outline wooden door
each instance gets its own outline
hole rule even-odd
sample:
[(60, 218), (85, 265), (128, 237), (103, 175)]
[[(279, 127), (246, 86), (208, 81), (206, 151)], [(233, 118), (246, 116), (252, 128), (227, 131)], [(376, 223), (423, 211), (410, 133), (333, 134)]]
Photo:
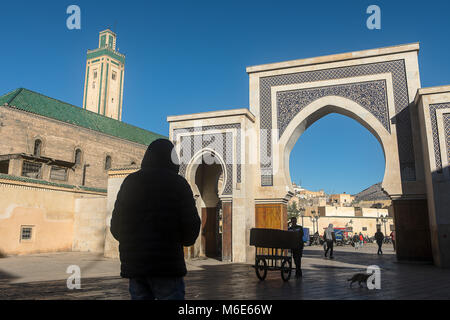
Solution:
[(222, 205), (222, 261), (232, 261), (232, 202), (223, 202)]
[(287, 210), (286, 205), (282, 204), (257, 204), (255, 207), (255, 228), (263, 228), (278, 229), (287, 230)]
[(398, 260), (405, 260), (432, 261), (433, 257), (432, 256), (431, 237), (429, 223), (427, 200), (394, 200), (393, 202), (396, 236), (396, 252)]
[(217, 257), (218, 254), (216, 237), (217, 231), (217, 218), (216, 207), (211, 208), (202, 208), (202, 225), (201, 229), (202, 241), (202, 245), (204, 252), (207, 257)]

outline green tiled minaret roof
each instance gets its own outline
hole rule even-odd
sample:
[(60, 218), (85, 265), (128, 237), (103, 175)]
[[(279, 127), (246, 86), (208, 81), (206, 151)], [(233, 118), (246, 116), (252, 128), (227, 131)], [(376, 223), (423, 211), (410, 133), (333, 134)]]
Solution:
[(49, 97), (27, 89), (19, 88), (0, 97), (0, 108), (6, 104), (11, 107), (57, 120), (96, 131), (112, 136), (138, 143), (144, 145), (148, 145), (155, 140), (161, 138), (167, 139), (167, 137), (134, 126), (75, 106)]

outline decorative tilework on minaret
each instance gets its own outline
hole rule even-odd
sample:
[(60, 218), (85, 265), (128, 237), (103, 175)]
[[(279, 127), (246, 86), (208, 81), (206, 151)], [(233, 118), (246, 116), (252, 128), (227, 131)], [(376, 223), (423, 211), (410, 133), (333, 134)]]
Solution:
[(121, 120), (122, 114), (124, 71), (125, 56), (116, 50), (116, 41), (117, 37), (115, 33), (108, 29), (99, 33), (98, 49), (88, 50), (87, 55), (84, 92), (83, 107), (85, 109), (117, 120)]

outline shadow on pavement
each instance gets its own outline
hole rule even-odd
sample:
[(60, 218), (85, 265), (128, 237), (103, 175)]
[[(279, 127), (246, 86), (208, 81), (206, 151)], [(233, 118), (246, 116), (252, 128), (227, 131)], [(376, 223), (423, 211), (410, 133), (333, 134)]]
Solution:
[[(334, 260), (324, 259), (322, 250), (305, 250), (303, 265), (303, 278), (295, 279), (295, 270), (287, 283), (282, 280), (280, 271), (268, 271), (266, 281), (260, 281), (256, 276), (254, 268), (249, 264), (236, 263), (230, 264), (200, 264), (200, 270), (190, 270), (185, 278), (186, 288), (186, 300), (248, 300), (311, 300), (324, 299), (355, 300), (364, 299), (368, 300), (387, 299), (450, 299), (450, 270), (443, 270), (433, 266), (396, 264), (394, 255), (377, 256), (377, 254), (348, 251), (336, 251)], [(13, 284), (0, 282), (0, 299), (129, 299), (128, 280), (117, 277), (97, 277), (93, 278), (81, 278), (81, 290), (68, 290), (66, 284), (66, 280)], [(370, 290), (365, 287), (354, 286), (350, 288), (347, 280), (351, 274), (362, 271), (367, 265), (378, 265), (381, 269), (381, 290)], [(12, 274), (0, 273), (0, 279), (12, 279)], [(93, 260), (89, 267), (96, 268)]]
[(0, 284), (3, 283), (7, 283), (19, 278), (11, 273), (1, 270), (0, 271)]

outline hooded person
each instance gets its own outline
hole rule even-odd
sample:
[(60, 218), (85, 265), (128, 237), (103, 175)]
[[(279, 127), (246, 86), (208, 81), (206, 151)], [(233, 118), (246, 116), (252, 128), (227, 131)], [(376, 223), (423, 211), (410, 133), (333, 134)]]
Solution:
[(140, 170), (127, 176), (123, 182), (118, 193), (112, 215), (110, 231), (114, 238), (119, 241), (119, 249), (121, 265), (121, 276), (130, 279), (130, 293), (132, 299), (184, 299), (185, 290), (183, 278), (187, 272), (184, 257), (183, 247), (193, 245), (198, 237), (201, 225), (192, 191), (188, 183), (182, 176), (178, 175), (179, 166), (174, 146), (168, 139), (158, 139), (150, 144), (143, 158)]
[(334, 227), (333, 229), (333, 224), (329, 224), (329, 225), (325, 231), (325, 238), (327, 246), (327, 247), (324, 254), (326, 258), (329, 250), (330, 250), (330, 258), (333, 259), (333, 246), (336, 241), (335, 236)]

